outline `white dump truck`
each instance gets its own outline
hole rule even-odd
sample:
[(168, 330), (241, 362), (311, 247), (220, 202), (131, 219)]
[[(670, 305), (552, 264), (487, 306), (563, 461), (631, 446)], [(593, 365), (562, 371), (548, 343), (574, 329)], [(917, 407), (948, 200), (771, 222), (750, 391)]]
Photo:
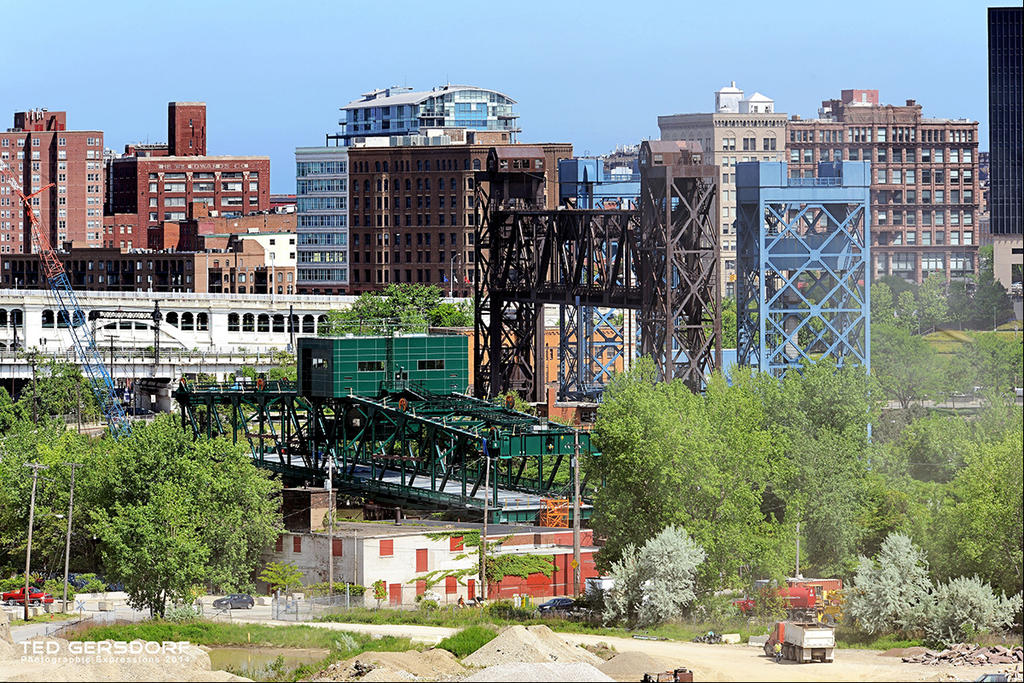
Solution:
[(781, 655), (783, 659), (802, 663), (814, 661), (829, 662), (834, 661), (835, 636), (833, 628), (823, 624), (812, 622), (781, 621), (777, 623), (764, 646), (765, 655), (775, 656), (776, 652), (775, 647), (776, 643), (781, 644)]

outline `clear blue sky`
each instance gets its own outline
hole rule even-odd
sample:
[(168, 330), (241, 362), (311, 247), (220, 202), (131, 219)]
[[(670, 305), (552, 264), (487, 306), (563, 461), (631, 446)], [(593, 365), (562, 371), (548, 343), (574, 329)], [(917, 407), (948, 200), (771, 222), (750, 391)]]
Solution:
[(6, 86), (0, 96), (0, 114), (10, 122), (13, 111), (36, 107), (67, 110), (70, 129), (103, 129), (106, 145), (120, 151), (126, 142), (165, 140), (167, 101), (200, 100), (208, 103), (208, 152), (271, 155), (273, 192), (294, 192), (294, 147), (324, 144), (324, 132), (337, 130), (338, 108), (369, 89), (395, 84), (424, 89), (449, 81), (495, 88), (518, 100), (523, 141), (568, 141), (578, 153), (600, 154), (618, 145), (658, 136), (657, 115), (711, 110), (714, 90), (732, 80), (748, 92), (759, 91), (775, 99), (778, 111), (813, 117), (821, 100), (837, 96), (842, 88), (878, 88), (884, 103), (900, 104), (912, 97), (924, 106), (925, 116), (973, 118), (981, 122), (981, 149), (987, 149), (987, 3), (974, 0), (836, 2), (562, 2), (557, 0), (505, 2), (240, 2), (85, 2), (58, 0), (39, 4), (38, 19), (24, 2), (4, 13), (8, 27), (1, 57)]

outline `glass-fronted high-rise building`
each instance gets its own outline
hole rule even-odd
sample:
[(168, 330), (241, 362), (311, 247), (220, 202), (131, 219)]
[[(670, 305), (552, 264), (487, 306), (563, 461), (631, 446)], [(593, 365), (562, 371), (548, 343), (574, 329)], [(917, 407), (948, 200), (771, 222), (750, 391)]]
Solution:
[(296, 149), (296, 168), (297, 260), (297, 285), (299, 294), (346, 294), (349, 282), (348, 257), (348, 151), (345, 147), (332, 146), (328, 147), (301, 147)]
[(1024, 9), (1017, 7), (988, 7), (989, 127), (990, 168), (988, 206), (990, 214), (989, 235), (993, 248), (993, 267), (995, 276), (1018, 298), (1024, 291), (1024, 176), (1022, 165), (1024, 161), (1024, 118), (1022, 78), (1024, 74), (1024, 33), (1021, 28)]
[(367, 138), (386, 136), (418, 135), (429, 129), (458, 128), (479, 131), (493, 131), (507, 133), (507, 142), (515, 142), (515, 136), (520, 130), (517, 123), (518, 115), (514, 110), (515, 100), (495, 90), (463, 85), (450, 84), (427, 91), (415, 91), (406, 87), (394, 87), (372, 91), (341, 108), (343, 116), (339, 121), (341, 132), (327, 137), (347, 146)]

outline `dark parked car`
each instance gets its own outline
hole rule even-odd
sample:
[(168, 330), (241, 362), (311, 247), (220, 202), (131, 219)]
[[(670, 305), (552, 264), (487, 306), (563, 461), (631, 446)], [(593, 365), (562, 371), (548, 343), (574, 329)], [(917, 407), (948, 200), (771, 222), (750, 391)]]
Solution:
[(575, 601), (571, 598), (560, 597), (562, 598), (554, 598), (538, 606), (537, 611), (540, 616), (547, 616), (557, 614), (566, 614), (573, 610), (575, 606)]
[(251, 595), (243, 594), (232, 594), (218, 599), (213, 602), (213, 607), (220, 609), (251, 609), (254, 605), (254, 600)]

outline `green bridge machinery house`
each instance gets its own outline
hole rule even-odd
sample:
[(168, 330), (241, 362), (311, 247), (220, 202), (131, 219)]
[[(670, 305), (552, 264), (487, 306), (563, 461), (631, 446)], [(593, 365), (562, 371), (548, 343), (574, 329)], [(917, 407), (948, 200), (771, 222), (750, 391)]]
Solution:
[[(464, 335), (418, 335), (370, 337), (302, 338), (298, 340), (298, 382), (257, 381), (205, 384), (182, 382), (175, 394), (181, 410), (183, 427), (200, 437), (222, 436), (247, 443), (257, 464), (274, 470), (293, 481), (325, 481), (330, 468), (334, 486), (382, 502), (462, 511), (484, 507), (485, 463), (490, 462), (490, 516), (493, 521), (536, 522), (550, 499), (565, 499), (572, 493), (571, 460), (577, 446), (582, 457), (595, 456), (588, 434), (514, 410), (509, 406), (469, 396), (468, 346)], [(583, 505), (583, 517), (589, 516), (590, 505)]]

